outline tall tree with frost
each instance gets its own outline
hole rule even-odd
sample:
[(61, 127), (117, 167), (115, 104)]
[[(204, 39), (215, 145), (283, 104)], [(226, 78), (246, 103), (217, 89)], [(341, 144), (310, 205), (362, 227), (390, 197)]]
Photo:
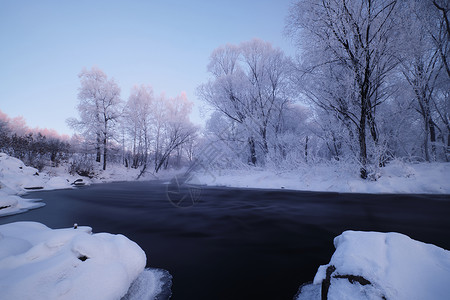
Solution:
[(254, 165), (257, 161), (257, 145), (265, 156), (268, 152), (270, 139), (277, 127), (278, 117), (292, 98), (288, 77), (289, 77), (290, 63), (281, 50), (273, 48), (270, 43), (255, 39), (238, 45), (226, 45), (218, 48), (212, 53), (208, 69), (213, 77), (209, 82), (200, 86), (198, 92), (201, 98), (209, 104), (212, 108), (225, 116), (231, 121), (241, 126), (246, 134), (247, 141), (250, 152), (250, 160)]
[(151, 86), (140, 85), (142, 86), (135, 86), (132, 90), (124, 110), (123, 118), (127, 132), (132, 141), (132, 167), (136, 168), (142, 165), (146, 166), (148, 157), (151, 137), (150, 136), (151, 127), (153, 123), (152, 120), (154, 101), (153, 90)]
[[(444, 72), (446, 61), (443, 52), (449, 52), (441, 44), (443, 35), (447, 32), (445, 23), (434, 5), (430, 0), (424, 1), (417, 0), (404, 3), (401, 10), (403, 15), (402, 33), (399, 38), (403, 47), (398, 55), (402, 73), (413, 91), (416, 102), (415, 108), (422, 118), (423, 122), (424, 141), (423, 146), (426, 161), (436, 160), (437, 130), (443, 131), (437, 123), (437, 119), (442, 115), (436, 102), (440, 99), (435, 95), (439, 90), (439, 86), (447, 82), (447, 89), (449, 78)], [(442, 118), (443, 122), (447, 121), (447, 131), (448, 129), (448, 118)], [(431, 144), (431, 155), (430, 152), (430, 142)], [(443, 134), (439, 135), (443, 138)]]
[(187, 143), (195, 136), (197, 129), (190, 121), (188, 117), (192, 108), (192, 102), (188, 101), (186, 94), (182, 93), (181, 95), (174, 98), (166, 98), (163, 96), (155, 102), (154, 111), (154, 134), (155, 138), (154, 143), (154, 150), (155, 156), (154, 160), (155, 166), (155, 172), (157, 172), (163, 167), (167, 167), (168, 165), (169, 159), (175, 150)]
[[(435, 26), (439, 27), (439, 30), (430, 30), (430, 33), (437, 48), (441, 57), (442, 62), (447, 74), (448, 78), (450, 78), (450, 60), (449, 56), (450, 50), (450, 20), (449, 22), (450, 2), (447, 0), (433, 0), (432, 3), (436, 11), (432, 14), (432, 18), (435, 19)], [(436, 19), (436, 12), (439, 15)]]
[(387, 99), (384, 88), (388, 74), (393, 70), (397, 63), (393, 55), (395, 51), (395, 19), (393, 15), (397, 2), (396, 0), (367, 0), (359, 1), (337, 0), (300, 0), (293, 6), (287, 26), (288, 33), (296, 39), (303, 48), (303, 61), (298, 68), (298, 82), (304, 95), (318, 106), (335, 114), (339, 120), (348, 125), (351, 136), (355, 127), (359, 148), (360, 176), (366, 179), (368, 175), (368, 156), (366, 136), (369, 131), (374, 143), (378, 144), (379, 136), (376, 120), (376, 108)]
[(106, 170), (108, 151), (108, 143), (113, 135), (113, 127), (120, 115), (120, 107), (121, 103), (120, 94), (120, 89), (113, 79), (108, 79), (106, 74), (95, 66), (91, 70), (83, 69), (79, 76), (81, 83), (78, 95), (79, 103), (77, 107), (81, 119), (69, 119), (68, 122), (70, 126), (83, 133), (86, 138), (91, 137), (95, 137), (96, 159), (99, 163), (103, 151), (103, 170)]

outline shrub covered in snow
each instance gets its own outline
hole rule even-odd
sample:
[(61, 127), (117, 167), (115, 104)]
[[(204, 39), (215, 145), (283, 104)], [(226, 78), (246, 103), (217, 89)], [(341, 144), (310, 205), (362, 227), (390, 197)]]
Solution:
[(74, 175), (84, 176), (86, 177), (93, 178), (95, 174), (94, 169), (94, 165), (93, 161), (90, 157), (81, 155), (75, 155), (70, 163), (68, 168), (69, 174)]

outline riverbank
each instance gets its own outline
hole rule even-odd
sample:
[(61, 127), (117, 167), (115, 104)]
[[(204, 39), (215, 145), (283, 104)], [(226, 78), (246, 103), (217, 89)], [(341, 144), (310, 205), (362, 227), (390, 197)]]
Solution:
[(4, 216), (23, 212), (46, 205), (37, 199), (27, 199), (20, 197), (31, 191), (42, 190), (71, 189), (77, 186), (120, 181), (132, 181), (141, 180), (170, 179), (179, 171), (165, 170), (156, 175), (146, 171), (140, 178), (140, 169), (126, 168), (121, 165), (116, 165), (112, 164), (104, 171), (99, 164), (95, 166), (94, 176), (90, 178), (69, 173), (69, 167), (68, 163), (55, 167), (45, 167), (41, 172), (35, 168), (27, 166), (20, 160), (4, 153), (0, 153), (0, 216)]
[(276, 189), (284, 189), (306, 191), (338, 192), (342, 193), (403, 194), (450, 194), (450, 163), (419, 163), (415, 164), (398, 161), (393, 161), (383, 168), (379, 168), (372, 179), (362, 180), (358, 175), (358, 166), (354, 165), (334, 164), (321, 164), (300, 166), (295, 170), (267, 170), (259, 168), (250, 168), (238, 170), (210, 170), (196, 173), (195, 181), (201, 184), (212, 186)]

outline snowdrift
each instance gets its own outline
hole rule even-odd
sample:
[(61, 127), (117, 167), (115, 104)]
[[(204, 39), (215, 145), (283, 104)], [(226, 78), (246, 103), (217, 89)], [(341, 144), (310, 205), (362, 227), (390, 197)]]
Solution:
[(37, 169), (31, 167), (27, 167), (21, 160), (10, 156), (4, 153), (0, 153), (0, 188), (8, 194), (23, 194), (28, 190), (71, 188), (72, 187), (71, 183), (75, 180), (73, 176), (68, 175), (64, 178), (61, 176), (51, 176), (45, 172), (39, 173)]
[(450, 294), (450, 252), (431, 244), (426, 244), (412, 239), (405, 235), (396, 233), (363, 232), (347, 231), (334, 239), (336, 250), (328, 265), (320, 266), (312, 284), (301, 286), (297, 300), (310, 299), (333, 299), (386, 299), (409, 300), (430, 299), (447, 299)]
[(144, 270), (146, 263), (146, 256), (143, 250), (135, 243), (124, 236), (105, 233), (92, 234), (91, 227), (82, 227), (66, 229), (51, 229), (42, 224), (34, 222), (17, 222), (0, 226), (0, 287), (2, 299), (91, 299), (95, 300), (110, 299), (120, 299), (126, 295), (125, 299), (154, 299), (164, 288), (170, 287), (170, 276), (167, 272), (160, 270)]
[(74, 177), (69, 175), (64, 178), (60, 176), (54, 177), (51, 176), (46, 173), (39, 173), (37, 169), (31, 167), (27, 167), (21, 160), (10, 156), (4, 153), (0, 153), (0, 216), (1, 216), (24, 212), (30, 209), (37, 208), (45, 205), (44, 203), (38, 202), (38, 199), (26, 199), (16, 196), (25, 194), (27, 190), (38, 190), (42, 189), (47, 190), (52, 189), (71, 188)]

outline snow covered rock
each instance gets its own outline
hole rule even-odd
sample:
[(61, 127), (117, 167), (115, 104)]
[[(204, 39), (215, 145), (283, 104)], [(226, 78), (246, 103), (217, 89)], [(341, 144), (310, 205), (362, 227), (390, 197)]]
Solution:
[[(78, 226), (77, 228), (53, 230), (40, 223), (32, 222), (17, 222), (0, 226), (0, 290), (2, 299), (121, 299), (127, 292), (131, 284), (143, 271), (146, 264), (146, 256), (143, 250), (135, 243), (124, 236), (105, 233), (91, 234), (91, 228)], [(160, 287), (156, 283), (154, 287), (148, 287), (152, 292)], [(156, 279), (152, 282), (159, 283)]]
[(334, 239), (336, 250), (328, 265), (320, 266), (312, 284), (301, 287), (297, 300), (308, 299), (394, 299), (400, 300), (429, 299), (448, 299), (450, 292), (450, 252), (434, 245), (423, 243), (412, 239), (405, 235), (397, 233), (387, 233), (347, 231)]
[(70, 184), (72, 185), (79, 186), (83, 186), (85, 185), (85, 181), (84, 183), (83, 179), (79, 178), (80, 179), (76, 179), (73, 183)]

